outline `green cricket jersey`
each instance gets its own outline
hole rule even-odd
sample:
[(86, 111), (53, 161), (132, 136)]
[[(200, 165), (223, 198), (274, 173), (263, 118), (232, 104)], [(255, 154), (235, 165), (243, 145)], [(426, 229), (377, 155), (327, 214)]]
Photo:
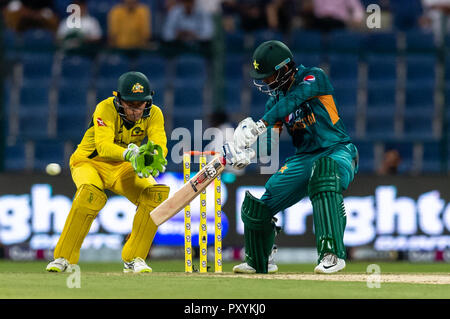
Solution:
[(265, 113), (262, 119), (269, 124), (269, 128), (278, 125), (282, 122), (287, 129), (291, 137), (297, 153), (309, 153), (341, 143), (352, 142), (346, 131), (345, 126), (339, 116), (333, 97), (334, 90), (327, 76), (322, 69), (314, 67), (308, 68), (300, 65), (295, 76), (295, 81), (285, 95), (282, 91), (277, 97), (272, 97), (267, 101)]

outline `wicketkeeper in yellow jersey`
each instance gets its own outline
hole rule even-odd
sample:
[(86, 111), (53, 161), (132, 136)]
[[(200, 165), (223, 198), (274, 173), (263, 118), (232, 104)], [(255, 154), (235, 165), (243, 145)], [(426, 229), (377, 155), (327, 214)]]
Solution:
[[(99, 211), (103, 208), (108, 199), (103, 190), (107, 189), (124, 196), (137, 206), (131, 233), (122, 250), (122, 258), (124, 262), (124, 272), (151, 272), (152, 270), (145, 262), (157, 229), (157, 227), (148, 214), (169, 196), (169, 186), (157, 184), (154, 178), (161, 172), (165, 172), (167, 149), (167, 140), (164, 128), (164, 119), (161, 109), (152, 103), (152, 93), (147, 77), (139, 72), (127, 72), (119, 78), (117, 92), (113, 92), (114, 96), (101, 101), (96, 107), (89, 127), (80, 143), (70, 159), (71, 174), (77, 190), (63, 230), (54, 251), (55, 260), (49, 263), (46, 270), (53, 272), (64, 272), (70, 264), (77, 264), (82, 243)], [(141, 144), (146, 136), (149, 141), (145, 144)]]

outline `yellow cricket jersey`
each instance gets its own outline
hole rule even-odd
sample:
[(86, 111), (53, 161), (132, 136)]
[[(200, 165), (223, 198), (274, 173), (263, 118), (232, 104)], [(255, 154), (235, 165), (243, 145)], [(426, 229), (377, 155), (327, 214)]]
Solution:
[(149, 116), (138, 121), (132, 126), (122, 120), (116, 109), (113, 102), (114, 97), (110, 97), (102, 101), (97, 105), (92, 117), (92, 120), (82, 140), (73, 154), (76, 159), (87, 158), (105, 162), (120, 162), (124, 161), (123, 154), (129, 143), (133, 143), (140, 146), (145, 137), (162, 147), (165, 158), (168, 152), (166, 135), (164, 127), (164, 118), (161, 110), (157, 105), (152, 105)]

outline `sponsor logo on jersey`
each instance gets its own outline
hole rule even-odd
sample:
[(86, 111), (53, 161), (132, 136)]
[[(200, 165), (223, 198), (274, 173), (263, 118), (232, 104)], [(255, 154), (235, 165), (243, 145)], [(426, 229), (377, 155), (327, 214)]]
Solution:
[(308, 75), (303, 78), (303, 82), (310, 83), (315, 81), (315, 77), (312, 75)]
[(132, 88), (132, 93), (143, 93), (144, 89), (144, 87), (139, 83), (135, 83)]
[(294, 130), (300, 130), (305, 128), (315, 123), (316, 121), (315, 116), (307, 102), (306, 102), (302, 105), (304, 105), (303, 110), (299, 109), (285, 117), (284, 120), (287, 125), (289, 130), (293, 131)]
[(98, 126), (102, 126), (106, 127), (106, 125), (100, 117), (99, 117), (96, 119)]
[(302, 112), (302, 111), (303, 110), (299, 109), (297, 110), (285, 117), (285, 122), (289, 124), (291, 124), (293, 123), (300, 118), (301, 118)]
[(290, 115), (289, 113), (289, 115), (285, 117), (285, 121), (286, 123), (290, 123), (294, 116), (292, 112)]
[(132, 130), (131, 135), (132, 136), (139, 136), (143, 135), (145, 131), (140, 127), (138, 127), (140, 126), (136, 127)]

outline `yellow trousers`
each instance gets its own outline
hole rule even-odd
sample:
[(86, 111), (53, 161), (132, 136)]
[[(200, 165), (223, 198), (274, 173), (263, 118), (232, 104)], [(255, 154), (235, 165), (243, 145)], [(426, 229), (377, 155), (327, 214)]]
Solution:
[(78, 157), (73, 155), (70, 160), (70, 167), (73, 180), (77, 188), (77, 192), (63, 230), (54, 251), (54, 259), (64, 257), (72, 264), (77, 264), (79, 257), (79, 253), (82, 243), (90, 228), (93, 221), (106, 202), (106, 196), (103, 191), (107, 189), (128, 199), (138, 207), (133, 223), (130, 238), (123, 248), (122, 255), (124, 261), (129, 261), (136, 257), (146, 258), (157, 229), (156, 225), (151, 221), (149, 212), (155, 208), (160, 202), (168, 197), (169, 189), (166, 185), (157, 185), (153, 177), (145, 178), (139, 178), (129, 162), (105, 162)]

